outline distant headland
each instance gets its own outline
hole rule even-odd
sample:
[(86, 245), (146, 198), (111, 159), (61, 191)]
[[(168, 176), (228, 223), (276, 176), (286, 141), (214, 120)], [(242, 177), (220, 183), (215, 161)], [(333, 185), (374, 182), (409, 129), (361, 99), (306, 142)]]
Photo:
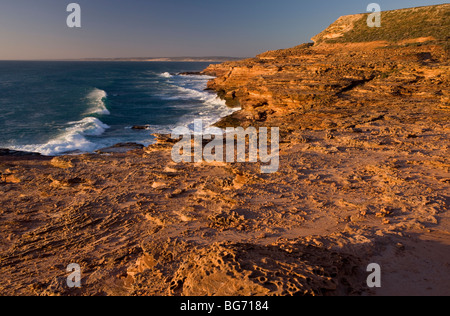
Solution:
[(205, 57), (143, 57), (121, 58), (91, 58), (75, 59), (78, 61), (117, 61), (121, 62), (125, 61), (144, 62), (218, 62), (235, 61), (244, 59), (244, 57), (235, 57), (213, 56), (209, 56)]

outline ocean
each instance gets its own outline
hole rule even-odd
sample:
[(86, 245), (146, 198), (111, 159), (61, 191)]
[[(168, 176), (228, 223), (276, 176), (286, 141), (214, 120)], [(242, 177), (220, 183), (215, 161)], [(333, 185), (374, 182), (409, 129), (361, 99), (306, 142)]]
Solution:
[[(190, 62), (36, 62), (0, 61), (0, 148), (36, 152), (46, 155), (74, 154), (90, 152), (119, 143), (130, 142), (148, 145), (154, 142), (153, 133), (170, 133), (176, 126), (192, 126), (194, 119), (203, 119), (205, 125), (212, 124), (222, 117), (236, 110), (226, 106), (224, 101), (219, 99), (215, 93), (205, 90), (208, 81), (212, 77), (191, 75), (178, 75), (183, 72), (196, 72), (204, 69), (211, 63)], [(149, 125), (147, 130), (136, 130), (131, 127)]]

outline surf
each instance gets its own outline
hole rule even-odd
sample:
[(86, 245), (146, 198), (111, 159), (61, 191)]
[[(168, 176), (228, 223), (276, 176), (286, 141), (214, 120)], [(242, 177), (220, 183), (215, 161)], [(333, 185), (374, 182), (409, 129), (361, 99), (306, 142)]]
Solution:
[(86, 113), (84, 114), (88, 115), (92, 115), (94, 114), (101, 115), (110, 115), (110, 111), (107, 109), (106, 102), (108, 97), (107, 93), (103, 90), (96, 88), (95, 87), (86, 97), (87, 101), (90, 107)]
[(36, 144), (17, 146), (13, 146), (12, 149), (21, 151), (36, 152), (48, 156), (52, 156), (70, 153), (92, 152), (102, 146), (99, 144), (95, 144), (89, 141), (85, 136), (100, 136), (110, 127), (102, 122), (98, 119), (93, 117), (88, 117), (76, 122), (69, 122), (65, 130), (55, 137), (44, 144)]

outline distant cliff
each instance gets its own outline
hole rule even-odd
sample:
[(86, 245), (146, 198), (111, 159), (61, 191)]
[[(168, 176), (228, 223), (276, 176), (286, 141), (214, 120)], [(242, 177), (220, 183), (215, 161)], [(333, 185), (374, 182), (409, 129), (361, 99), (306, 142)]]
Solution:
[(371, 28), (367, 27), (367, 22), (368, 14), (364, 14), (345, 16), (340, 18), (325, 30), (311, 39), (317, 44), (324, 43), (348, 43), (380, 41), (398, 42), (408, 40), (421, 38), (442, 43), (448, 42), (450, 38), (450, 4), (439, 5), (382, 12), (382, 26), (379, 28)]
[(118, 58), (91, 58), (81, 59), (81, 61), (117, 61), (122, 62), (126, 61), (141, 62), (219, 62), (234, 61), (242, 59), (238, 57), (229, 57), (213, 56), (208, 57), (152, 57)]
[(365, 120), (360, 116), (379, 117), (394, 108), (408, 107), (445, 108), (449, 107), (449, 57), (448, 50), (450, 30), (450, 4), (386, 12), (382, 13), (382, 28), (368, 28), (366, 14), (341, 17), (327, 29), (313, 38), (316, 44), (304, 44), (293, 48), (266, 52), (250, 59), (210, 66), (203, 73), (218, 77), (209, 82), (209, 88), (216, 91), (232, 106), (241, 106), (243, 109), (220, 121), (217, 126), (244, 125), (278, 126), (287, 131), (294, 126), (318, 129), (330, 127), (354, 126), (355, 120)]

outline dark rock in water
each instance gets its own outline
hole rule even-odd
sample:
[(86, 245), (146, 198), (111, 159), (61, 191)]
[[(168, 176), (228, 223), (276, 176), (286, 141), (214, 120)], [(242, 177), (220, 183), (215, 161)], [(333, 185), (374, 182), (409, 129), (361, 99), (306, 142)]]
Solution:
[(132, 129), (135, 130), (148, 130), (150, 127), (150, 125), (135, 125), (137, 126), (133, 126)]
[(0, 156), (18, 156), (22, 157), (27, 156), (41, 156), (41, 154), (39, 153), (31, 152), (17, 151), (8, 149), (0, 148)]
[(182, 72), (178, 74), (184, 76), (191, 75), (204, 75), (203, 73), (199, 72)]
[(110, 147), (100, 149), (95, 151), (95, 152), (99, 154), (118, 153), (124, 153), (135, 150), (142, 149), (145, 147), (144, 145), (135, 143), (119, 143), (115, 145)]

